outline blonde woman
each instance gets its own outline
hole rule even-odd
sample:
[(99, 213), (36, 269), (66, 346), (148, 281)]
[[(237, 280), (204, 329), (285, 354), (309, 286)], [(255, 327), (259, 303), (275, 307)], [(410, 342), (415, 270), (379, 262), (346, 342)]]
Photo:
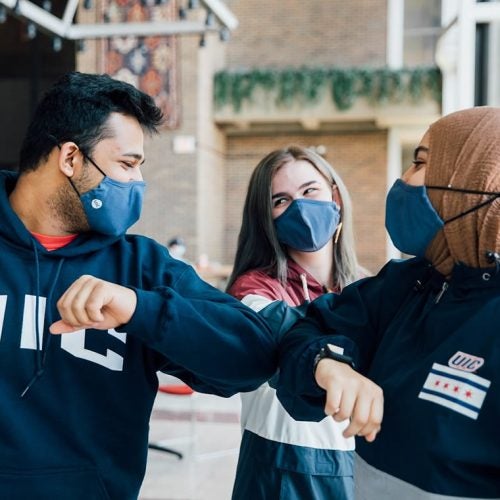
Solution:
[[(337, 292), (360, 276), (360, 268), (355, 255), (350, 198), (343, 182), (327, 161), (309, 149), (293, 146), (271, 152), (258, 164), (251, 177), (245, 204), (234, 268), (227, 291), (254, 309), (261, 310), (279, 301), (290, 306), (301, 306), (327, 292)], [(353, 494), (352, 468), (354, 439), (341, 436), (345, 425), (327, 417), (321, 423), (299, 422), (292, 419), (278, 401), (272, 381), (252, 392), (242, 394), (242, 419), (243, 435), (233, 495), (236, 500), (292, 499), (309, 500), (324, 498), (351, 499)]]

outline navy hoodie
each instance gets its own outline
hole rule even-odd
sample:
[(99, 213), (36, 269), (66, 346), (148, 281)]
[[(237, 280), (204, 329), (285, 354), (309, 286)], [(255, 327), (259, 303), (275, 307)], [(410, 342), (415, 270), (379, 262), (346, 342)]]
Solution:
[[(12, 500), (76, 500), (111, 499), (124, 500), (137, 498), (146, 465), (149, 419), (158, 384), (156, 372), (160, 370), (178, 376), (196, 390), (226, 396), (242, 391), (255, 389), (272, 376), (276, 367), (276, 346), (268, 326), (258, 315), (238, 301), (203, 282), (190, 266), (171, 258), (165, 248), (148, 238), (137, 236), (107, 237), (93, 233), (83, 234), (63, 248), (48, 252), (33, 238), (10, 207), (8, 196), (17, 181), (15, 174), (0, 171), (0, 497)], [(135, 289), (138, 299), (136, 311), (128, 324), (111, 331), (85, 330), (53, 337), (47, 328), (59, 318), (55, 304), (61, 295), (83, 273)]]

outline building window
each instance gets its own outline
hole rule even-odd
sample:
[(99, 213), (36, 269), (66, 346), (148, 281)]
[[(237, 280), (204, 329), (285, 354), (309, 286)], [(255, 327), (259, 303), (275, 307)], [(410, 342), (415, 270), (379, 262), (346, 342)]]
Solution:
[(416, 144), (402, 144), (402, 165), (401, 163), (402, 174), (404, 174), (412, 165), (414, 159), (414, 155), (415, 149), (418, 145), (418, 141)]
[(403, 61), (405, 66), (412, 66), (431, 65), (435, 64), (434, 56), (437, 40), (441, 32), (441, 0), (405, 0), (404, 11), (404, 40)]
[(475, 75), (475, 106), (481, 105), (500, 106), (500, 69), (498, 63), (500, 55), (500, 21), (491, 21), (488, 23), (477, 24), (476, 29)]

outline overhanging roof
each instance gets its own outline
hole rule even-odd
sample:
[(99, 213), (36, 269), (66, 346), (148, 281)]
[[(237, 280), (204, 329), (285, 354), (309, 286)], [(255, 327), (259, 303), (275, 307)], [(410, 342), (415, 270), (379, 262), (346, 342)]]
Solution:
[(153, 21), (126, 23), (107, 23), (85, 24), (76, 22), (75, 16), (80, 0), (67, 0), (62, 18), (58, 17), (29, 0), (0, 0), (0, 8), (6, 8), (9, 14), (34, 24), (39, 28), (58, 37), (73, 40), (107, 38), (123, 36), (156, 36), (200, 34), (210, 31), (233, 30), (239, 25), (237, 19), (222, 0), (199, 0), (202, 5), (214, 16), (216, 22), (212, 23), (183, 20), (159, 22)]

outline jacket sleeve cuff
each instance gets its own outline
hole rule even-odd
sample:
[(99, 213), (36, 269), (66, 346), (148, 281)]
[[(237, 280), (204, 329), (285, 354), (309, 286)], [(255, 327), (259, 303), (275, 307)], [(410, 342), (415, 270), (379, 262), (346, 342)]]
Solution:
[(139, 337), (145, 341), (153, 341), (155, 337), (155, 333), (159, 332), (164, 326), (165, 314), (165, 296), (155, 291), (147, 291), (130, 287), (136, 293), (137, 299), (137, 303), (136, 308), (129, 322), (115, 329), (118, 331), (127, 333)]

